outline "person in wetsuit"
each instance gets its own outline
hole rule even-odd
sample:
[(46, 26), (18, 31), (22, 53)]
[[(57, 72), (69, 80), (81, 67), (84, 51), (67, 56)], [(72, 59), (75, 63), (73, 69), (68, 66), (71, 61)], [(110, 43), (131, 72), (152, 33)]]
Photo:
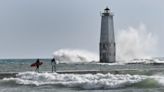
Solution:
[(38, 58), (36, 61), (36, 70), (34, 71), (39, 72), (40, 60)]
[(54, 57), (51, 61), (52, 68), (52, 72), (54, 72), (55, 71), (56, 73), (56, 61)]

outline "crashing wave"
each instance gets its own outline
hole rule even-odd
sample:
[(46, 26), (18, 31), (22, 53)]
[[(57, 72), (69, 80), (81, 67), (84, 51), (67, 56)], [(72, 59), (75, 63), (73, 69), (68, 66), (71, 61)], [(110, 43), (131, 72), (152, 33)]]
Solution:
[[(43, 85), (53, 85), (73, 88), (90, 89), (104, 89), (119, 88), (133, 86), (139, 87), (142, 84), (144, 86), (159, 85), (161, 81), (163, 78), (159, 76), (151, 76), (137, 75), (133, 75), (125, 74), (127, 75), (119, 74), (115, 75), (113, 74), (107, 73), (109, 74), (67, 74), (49, 73), (42, 73), (28, 72), (25, 72), (17, 74), (16, 78), (4, 78), (3, 81), (14, 81), (18, 84), (27, 85), (34, 85), (38, 86)], [(160, 82), (157, 81), (159, 80)]]
[(154, 33), (153, 35), (151, 32), (147, 31), (146, 26), (144, 24), (140, 24), (138, 28), (130, 27), (128, 29), (124, 30), (119, 30), (119, 31), (116, 36), (117, 50), (117, 55), (118, 59), (129, 60), (131, 60), (135, 58), (150, 58), (151, 56), (155, 56), (155, 55), (157, 52), (157, 47), (158, 43), (157, 42), (158, 40)]
[(94, 62), (98, 61), (98, 55), (95, 54), (84, 50), (77, 50), (65, 49), (61, 49), (59, 50), (55, 52), (54, 51), (54, 56), (56, 59), (58, 61), (62, 63), (67, 63), (70, 62), (68, 63), (74, 62), (72, 63), (81, 62)]
[[(65, 49), (61, 49), (59, 50), (55, 52), (54, 51), (54, 56), (59, 63), (80, 63), (78, 62), (87, 63), (94, 62), (98, 62), (98, 59), (99, 61), (98, 55), (95, 54), (87, 51), (81, 50), (77, 50)], [(120, 63), (124, 64), (125, 63), (142, 63), (146, 64), (151, 63), (163, 63), (164, 59), (162, 58), (152, 58), (148, 57), (150, 58), (135, 58), (128, 60), (120, 60), (116, 61), (116, 64), (120, 64)]]

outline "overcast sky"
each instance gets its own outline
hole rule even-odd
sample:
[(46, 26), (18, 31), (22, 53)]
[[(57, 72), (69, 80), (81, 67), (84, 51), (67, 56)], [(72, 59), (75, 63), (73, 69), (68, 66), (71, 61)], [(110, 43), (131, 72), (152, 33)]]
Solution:
[(148, 31), (152, 32), (154, 35), (158, 36), (159, 40), (159, 44), (158, 49), (160, 49), (159, 55), (164, 56), (164, 45), (163, 41), (164, 37), (164, 0), (0, 0), (0, 58), (41, 58), (52, 57), (53, 52), (59, 49), (67, 48), (78, 49), (82, 49), (97, 53), (98, 53), (98, 49), (100, 30), (100, 22), (101, 20), (100, 13), (107, 5), (113, 11), (114, 15), (115, 30), (116, 32), (120, 29), (125, 29), (131, 26), (135, 27), (142, 23), (146, 25)]

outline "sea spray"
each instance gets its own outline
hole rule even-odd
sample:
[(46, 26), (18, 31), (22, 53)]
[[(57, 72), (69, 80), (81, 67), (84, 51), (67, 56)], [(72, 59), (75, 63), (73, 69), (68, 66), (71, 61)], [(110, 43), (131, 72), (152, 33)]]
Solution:
[(66, 63), (70, 62), (68, 63), (74, 62), (72, 63), (79, 62), (95, 62), (99, 60), (98, 57), (98, 55), (94, 53), (84, 50), (69, 49), (59, 49), (59, 50), (54, 52), (54, 57), (60, 62), (64, 62), (64, 63), (68, 62)]
[(117, 50), (117, 59), (125, 60), (126, 61), (138, 58), (148, 58), (152, 57), (155, 51), (156, 51), (157, 45), (157, 37), (150, 32), (148, 32), (144, 24), (139, 24), (141, 25), (137, 28), (129, 27), (128, 29), (124, 30), (119, 30), (119, 31), (116, 36)]

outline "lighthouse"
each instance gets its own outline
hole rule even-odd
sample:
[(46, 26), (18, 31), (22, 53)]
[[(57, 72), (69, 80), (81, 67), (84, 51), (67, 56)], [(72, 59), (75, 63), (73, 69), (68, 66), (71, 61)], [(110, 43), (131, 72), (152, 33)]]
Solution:
[(116, 50), (114, 31), (113, 15), (110, 9), (107, 7), (101, 15), (102, 19), (101, 17), (101, 28), (100, 41), (99, 45), (100, 57), (100, 63), (112, 63), (116, 62)]

